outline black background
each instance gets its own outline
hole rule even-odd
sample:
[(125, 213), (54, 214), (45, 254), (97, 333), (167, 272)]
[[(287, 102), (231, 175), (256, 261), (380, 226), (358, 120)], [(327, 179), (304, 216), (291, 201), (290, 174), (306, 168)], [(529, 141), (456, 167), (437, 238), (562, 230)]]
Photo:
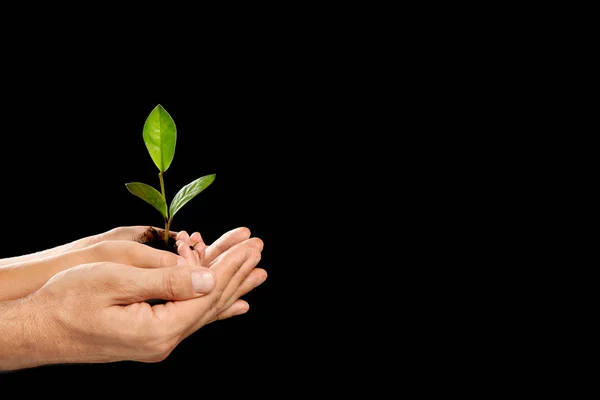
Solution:
[[(66, 50), (61, 44), (78, 40), (77, 32), (67, 31), (64, 40), (45, 42), (39, 34), (31, 47), (17, 47), (31, 57), (5, 56), (1, 95), (2, 117), (0, 149), (1, 162), (0, 201), (2, 211), (0, 258), (46, 249), (119, 226), (163, 223), (157, 211), (125, 190), (126, 182), (139, 181), (158, 187), (157, 171), (142, 142), (142, 127), (149, 112), (159, 103), (172, 115), (179, 131), (174, 160), (165, 178), (169, 198), (183, 185), (204, 174), (217, 173), (215, 182), (177, 214), (172, 229), (200, 230), (208, 244), (229, 229), (245, 225), (266, 243), (260, 266), (268, 271), (268, 280), (247, 297), (251, 307), (248, 314), (208, 325), (181, 343), (165, 362), (154, 364), (129, 362), (51, 366), (0, 374), (0, 395), (14, 383), (23, 394), (40, 388), (42, 394), (81, 394), (75, 385), (84, 384), (84, 396), (104, 389), (119, 394), (121, 382), (141, 398), (141, 392), (202, 395), (214, 388), (221, 397), (231, 398), (234, 391), (242, 395), (326, 395), (366, 388), (371, 395), (379, 388), (369, 377), (397, 382), (400, 367), (407, 365), (395, 352), (415, 347), (380, 322), (391, 322), (407, 330), (406, 302), (399, 304), (398, 281), (408, 288), (414, 281), (394, 279), (396, 271), (411, 270), (400, 251), (410, 250), (402, 223), (416, 211), (401, 204), (413, 195), (406, 182), (423, 168), (423, 161), (411, 164), (404, 161), (416, 148), (404, 142), (419, 134), (406, 122), (415, 112), (407, 105), (421, 103), (403, 90), (415, 78), (384, 58), (397, 58), (395, 49), (370, 38), (359, 20), (342, 18), (336, 13), (335, 18), (355, 27), (322, 33), (310, 23), (289, 26), (288, 15), (276, 18), (281, 28), (255, 26), (263, 35), (241, 33), (224, 45), (214, 40), (230, 28), (210, 32), (181, 51), (173, 49), (186, 30), (177, 28), (171, 43), (145, 38), (122, 38), (126, 52), (117, 52), (102, 40), (111, 28), (98, 30), (98, 44), (91, 39)], [(421, 298), (407, 302), (413, 309)], [(383, 339), (393, 335), (393, 345)], [(381, 312), (389, 305), (394, 312)]]
[[(91, 382), (141, 379), (145, 382), (185, 379), (191, 385), (206, 377), (214, 385), (232, 384), (244, 386), (264, 381), (291, 382), (298, 390), (323, 378), (332, 360), (334, 342), (327, 339), (330, 330), (316, 322), (326, 319), (331, 307), (324, 307), (323, 281), (317, 283), (315, 255), (323, 250), (311, 234), (323, 240), (327, 225), (312, 214), (316, 200), (326, 209), (327, 197), (317, 189), (324, 185), (325, 171), (318, 173), (323, 129), (317, 123), (328, 108), (325, 100), (308, 100), (313, 89), (309, 78), (264, 74), (257, 76), (214, 78), (181, 84), (157, 79), (155, 85), (147, 81), (138, 86), (87, 81), (80, 87), (71, 79), (67, 87), (47, 76), (23, 83), (6, 104), (3, 113), (2, 152), (3, 167), (0, 202), (3, 210), (0, 257), (8, 257), (42, 250), (122, 225), (162, 225), (161, 214), (126, 190), (125, 182), (140, 181), (159, 188), (158, 172), (143, 143), (142, 130), (145, 119), (158, 103), (174, 118), (178, 134), (174, 160), (164, 177), (169, 200), (180, 187), (203, 175), (217, 173), (213, 184), (178, 212), (171, 227), (175, 230), (200, 231), (208, 244), (228, 230), (244, 225), (266, 242), (260, 266), (270, 274), (266, 282), (244, 298), (250, 303), (250, 311), (245, 315), (210, 324), (182, 342), (164, 362), (153, 364), (128, 362), (47, 366), (0, 375), (3, 384), (68, 378)], [(326, 350), (317, 356), (315, 345)]]

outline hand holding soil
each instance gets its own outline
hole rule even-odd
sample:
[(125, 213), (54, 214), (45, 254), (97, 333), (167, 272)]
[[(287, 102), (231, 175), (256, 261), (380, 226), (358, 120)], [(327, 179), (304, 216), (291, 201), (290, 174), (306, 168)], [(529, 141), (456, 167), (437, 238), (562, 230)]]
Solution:
[[(85, 263), (107, 261), (131, 264), (138, 267), (151, 268), (181, 264), (183, 260), (175, 254), (162, 250), (155, 250), (152, 246), (156, 244), (162, 245), (161, 229), (141, 226), (116, 228), (104, 233), (80, 239), (61, 246), (32, 254), (4, 259), (0, 259), (0, 300), (9, 300), (23, 297), (38, 289), (55, 274), (66, 269)], [(174, 243), (177, 232), (171, 232), (172, 239)]]
[(263, 269), (256, 268), (264, 245), (260, 238), (250, 238), (250, 231), (244, 227), (227, 232), (208, 247), (199, 233), (172, 232), (174, 214), (215, 181), (215, 174), (205, 175), (182, 187), (168, 205), (163, 176), (173, 160), (177, 135), (174, 121), (162, 106), (158, 105), (152, 110), (143, 127), (143, 138), (149, 154), (159, 171), (160, 192), (152, 186), (137, 181), (126, 184), (127, 189), (160, 212), (165, 224), (165, 229), (145, 226), (121, 227), (40, 252), (0, 260), (0, 370), (11, 370), (58, 363), (100, 363), (126, 360), (148, 362), (162, 361), (184, 339), (208, 323), (248, 312), (249, 304), (240, 298), (264, 282), (267, 276)]
[[(266, 280), (266, 271), (257, 267), (264, 244), (260, 238), (251, 238), (248, 228), (238, 228), (226, 233), (208, 247), (196, 231), (190, 236), (185, 232), (174, 233), (179, 253), (156, 249), (141, 242), (148, 237), (149, 227), (123, 227), (46, 251), (0, 261), (0, 292), (4, 301), (0, 303), (0, 370), (9, 370), (56, 363), (107, 362), (126, 360), (149, 362), (162, 361), (185, 338), (208, 323), (248, 312), (249, 304), (240, 298)], [(151, 306), (145, 300), (157, 298), (168, 300), (165, 304)]]

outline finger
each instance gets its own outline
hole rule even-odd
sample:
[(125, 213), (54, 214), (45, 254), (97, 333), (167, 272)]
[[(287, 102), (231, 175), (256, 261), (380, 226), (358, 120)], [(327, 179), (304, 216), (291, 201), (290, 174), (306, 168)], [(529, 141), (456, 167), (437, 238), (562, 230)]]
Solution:
[[(260, 253), (264, 247), (263, 241), (259, 238), (253, 237), (255, 238), (250, 238), (243, 241), (242, 243), (243, 243), (248, 246), (257, 249)], [(213, 260), (211, 264), (207, 265), (210, 267), (218, 260), (218, 256), (217, 259)], [(208, 251), (208, 247), (207, 250), (205, 251)]]
[(177, 234), (176, 239), (178, 241), (183, 241), (189, 244), (190, 238), (187, 232), (183, 230)]
[(201, 265), (205, 266), (210, 267), (206, 261), (206, 251), (207, 247), (205, 244), (201, 251), (198, 251), (197, 249), (198, 255), (199, 253), (200, 261)]
[(185, 244), (189, 247), (193, 249), (194, 246), (190, 243), (192, 243), (190, 239), (190, 241), (181, 240), (177, 240), (175, 244), (176, 249), (181, 243)]
[[(204, 318), (199, 319), (192, 327), (186, 330), (186, 335), (196, 331), (201, 327), (211, 321), (231, 303), (233, 295), (245, 280), (260, 260), (260, 252), (255, 248), (249, 247), (244, 243), (237, 245), (224, 255), (228, 255), (232, 251), (239, 251), (240, 248), (247, 248), (247, 256), (242, 265), (237, 270), (229, 281), (225, 289), (221, 289), (220, 281), (220, 277), (217, 278), (217, 288), (208, 296), (212, 301), (212, 308), (211, 312), (206, 313)], [(221, 266), (219, 265), (217, 269)]]
[(199, 260), (199, 262), (203, 265), (205, 265), (206, 255), (206, 251), (207, 247), (205, 243), (203, 242), (198, 242), (194, 247), (194, 252), (198, 254)]
[(223, 309), (227, 309), (237, 301), (237, 300), (265, 282), (267, 278), (267, 273), (264, 269), (260, 268), (255, 268), (238, 288), (230, 298), (230, 299), (226, 301), (222, 307)]
[(201, 267), (183, 266), (152, 269), (145, 269), (122, 265), (112, 277), (118, 286), (106, 285), (115, 291), (113, 298), (120, 305), (129, 304), (146, 300), (156, 299), (169, 300), (183, 300), (194, 299), (206, 295), (214, 289), (215, 285), (214, 273), (209, 269)]
[(229, 318), (234, 316), (241, 315), (247, 313), (249, 309), (249, 305), (246, 301), (242, 300), (238, 300), (229, 307), (217, 315), (214, 320), (221, 320)]
[[(230, 318), (234, 316), (242, 315), (248, 312), (249, 308), (249, 304), (244, 300), (239, 299), (232, 304), (226, 309), (221, 312), (206, 322), (206, 324), (225, 319)], [(196, 331), (195, 330), (188, 330), (183, 336), (184, 339)]]
[(201, 242), (202, 241), (203, 243), (203, 240), (199, 232), (194, 232), (190, 237), (190, 245), (193, 246), (197, 243)]
[(104, 261), (130, 265), (142, 268), (159, 268), (177, 265), (184, 265), (188, 264), (185, 259), (168, 251), (156, 249), (137, 242), (125, 240), (119, 241), (105, 241), (92, 246), (83, 250), (83, 255), (87, 262), (93, 261), (100, 262)]
[(209, 264), (213, 262), (216, 258), (228, 250), (235, 245), (249, 238), (250, 236), (250, 230), (244, 227), (240, 227), (229, 231), (224, 234), (206, 249), (206, 253), (205, 262)]
[(251, 238), (246, 241), (249, 246), (254, 248), (258, 250), (260, 253), (264, 248), (264, 243), (261, 238), (256, 237), (252, 237), (254, 238)]
[(199, 232), (194, 232), (190, 237), (190, 246), (192, 249), (198, 265), (203, 265), (204, 260), (204, 256), (206, 245), (201, 236)]
[(201, 261), (199, 253), (195, 250), (192, 250), (192, 252), (195, 258), (196, 264), (197, 265), (201, 265)]
[(249, 258), (256, 250), (246, 244), (245, 241), (234, 246), (228, 251), (220, 256), (210, 268), (215, 274), (218, 280), (216, 289), (216, 294), (220, 295), (225, 291), (231, 280), (244, 265)]
[(181, 241), (177, 247), (177, 251), (180, 256), (185, 258), (185, 259), (189, 265), (197, 265), (195, 256), (194, 256), (193, 252), (190, 248), (187, 243)]
[[(206, 324), (214, 322), (218, 320), (222, 320), (247, 313), (250, 307), (248, 303), (244, 300), (238, 300), (229, 307), (208, 321), (207, 320)], [(194, 330), (189, 330), (184, 333), (183, 340), (196, 331)]]
[(224, 252), (210, 269), (214, 273), (216, 281), (215, 287), (212, 292), (201, 298), (185, 301), (175, 302), (172, 307), (173, 313), (174, 323), (181, 324), (181, 329), (186, 332), (191, 332), (195, 331), (212, 319), (222, 310), (218, 308), (221, 301), (221, 296), (227, 287), (229, 282), (238, 270), (243, 266), (250, 255), (257, 251), (244, 243), (238, 243), (225, 253)]
[(240, 288), (259, 262), (261, 258), (261, 254), (256, 248), (250, 248), (250, 254), (242, 266), (238, 269), (225, 288), (218, 301), (216, 307), (218, 312), (224, 309), (230, 302), (234, 295)]
[(199, 232), (194, 232), (190, 237), (190, 241), (189, 243), (190, 247), (194, 248), (199, 245), (205, 245), (205, 243)]

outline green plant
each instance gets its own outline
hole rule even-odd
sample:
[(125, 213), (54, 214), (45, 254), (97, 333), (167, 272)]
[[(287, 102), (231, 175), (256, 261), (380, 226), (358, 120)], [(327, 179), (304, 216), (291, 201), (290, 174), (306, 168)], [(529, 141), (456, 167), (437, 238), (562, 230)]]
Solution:
[(175, 123), (167, 111), (159, 103), (151, 112), (145, 122), (143, 129), (143, 138), (147, 149), (154, 163), (159, 170), (160, 192), (152, 186), (138, 182), (127, 183), (126, 187), (131, 193), (147, 202), (159, 211), (164, 218), (165, 225), (164, 240), (168, 247), (169, 230), (175, 214), (187, 203), (210, 185), (214, 181), (216, 174), (203, 176), (184, 186), (174, 197), (168, 207), (165, 193), (164, 176), (174, 157), (177, 135)]

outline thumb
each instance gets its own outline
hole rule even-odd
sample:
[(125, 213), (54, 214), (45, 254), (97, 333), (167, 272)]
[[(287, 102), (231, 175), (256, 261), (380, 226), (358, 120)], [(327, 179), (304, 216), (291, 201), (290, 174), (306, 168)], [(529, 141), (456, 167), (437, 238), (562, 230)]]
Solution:
[(148, 269), (135, 268), (139, 276), (135, 279), (136, 284), (130, 287), (133, 293), (130, 300), (139, 301), (154, 299), (171, 300), (184, 300), (196, 298), (211, 292), (215, 286), (215, 277), (213, 273), (210, 269), (202, 267), (180, 266), (172, 267)]

